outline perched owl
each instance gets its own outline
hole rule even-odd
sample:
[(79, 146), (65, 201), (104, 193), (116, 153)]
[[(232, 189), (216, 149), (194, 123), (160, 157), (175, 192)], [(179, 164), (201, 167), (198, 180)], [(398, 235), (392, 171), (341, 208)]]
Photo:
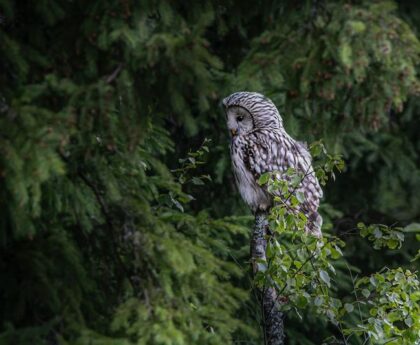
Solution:
[[(304, 200), (299, 206), (299, 211), (303, 212), (308, 219), (305, 230), (317, 236), (321, 235), (322, 219), (318, 212), (319, 201), (323, 194), (312, 167), (310, 154), (305, 144), (294, 140), (286, 132), (283, 126), (282, 119), (276, 107), (271, 100), (260, 94), (251, 92), (237, 92), (224, 99), (223, 104), (226, 114), (228, 128), (231, 134), (231, 158), (235, 177), (238, 188), (242, 197), (254, 213), (268, 210), (273, 204), (273, 195), (268, 193), (265, 186), (260, 186), (257, 181), (262, 174), (268, 172), (275, 172), (278, 179), (287, 179), (284, 173), (290, 167), (306, 175), (295, 192), (300, 191), (304, 196)], [(280, 192), (276, 195), (281, 196)]]

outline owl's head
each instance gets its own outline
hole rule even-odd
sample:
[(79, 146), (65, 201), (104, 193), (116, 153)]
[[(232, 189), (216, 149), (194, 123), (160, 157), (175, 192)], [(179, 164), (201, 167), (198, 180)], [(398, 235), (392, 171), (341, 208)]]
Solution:
[(258, 93), (250, 92), (237, 92), (225, 98), (222, 102), (226, 113), (228, 129), (233, 136), (246, 134), (252, 130), (260, 128), (265, 128), (278, 129), (282, 128), (282, 119), (276, 107), (270, 99)]

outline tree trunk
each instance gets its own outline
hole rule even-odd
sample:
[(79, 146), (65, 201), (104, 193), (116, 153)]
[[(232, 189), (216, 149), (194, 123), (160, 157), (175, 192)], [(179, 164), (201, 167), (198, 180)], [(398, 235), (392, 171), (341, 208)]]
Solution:
[[(279, 304), (276, 290), (271, 286), (264, 286), (259, 292), (261, 304), (261, 308), (263, 319), (264, 343), (267, 345), (284, 345), (284, 331), (283, 314), (279, 309)], [(255, 226), (251, 241), (251, 252), (253, 268), (253, 274), (255, 275), (262, 267), (258, 265), (258, 261), (266, 261), (267, 234), (269, 233), (269, 227), (266, 214), (261, 212), (255, 215)]]

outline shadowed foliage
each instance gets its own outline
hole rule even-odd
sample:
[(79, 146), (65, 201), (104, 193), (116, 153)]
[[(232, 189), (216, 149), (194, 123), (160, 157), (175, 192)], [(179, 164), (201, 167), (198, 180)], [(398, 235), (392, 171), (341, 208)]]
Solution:
[[(320, 210), (324, 218), (324, 231), (345, 240), (344, 259), (340, 259), (333, 280), (336, 298), (347, 295), (354, 285), (348, 269), (356, 276), (368, 275), (385, 267), (417, 269), (413, 259), (419, 246), (415, 239), (420, 221), (420, 111), (418, 75), (420, 6), (407, 1), (317, 1), (209, 2), (112, 0), (108, 1), (54, 0), (29, 2), (0, 0), (0, 344), (147, 344), (170, 345), (211, 344), (261, 344), (260, 319), (249, 276), (249, 237), (253, 219), (236, 191), (230, 165), (225, 117), (219, 107), (220, 100), (236, 90), (258, 91), (270, 97), (280, 110), (287, 130), (295, 138), (310, 143), (321, 139), (330, 153), (343, 155), (347, 167), (324, 187), (325, 195)], [(291, 309), (285, 318), (288, 344), (315, 345), (338, 333), (325, 317), (310, 312), (297, 314)], [(402, 248), (374, 250), (368, 240), (357, 235), (359, 222), (409, 226)], [(362, 344), (364, 340), (353, 336), (347, 344)]]

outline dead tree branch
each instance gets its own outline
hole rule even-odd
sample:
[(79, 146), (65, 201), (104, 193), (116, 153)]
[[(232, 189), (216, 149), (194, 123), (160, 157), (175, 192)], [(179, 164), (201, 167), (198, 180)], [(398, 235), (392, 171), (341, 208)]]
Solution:
[[(263, 319), (264, 341), (266, 345), (284, 345), (284, 329), (283, 314), (280, 310), (276, 290), (270, 283), (269, 286), (265, 286), (258, 292), (261, 296), (261, 308)], [(266, 213), (261, 212), (255, 215), (255, 225), (251, 241), (251, 253), (254, 277), (262, 267), (260, 263), (267, 262), (266, 258), (267, 236), (269, 233), (269, 227)]]

